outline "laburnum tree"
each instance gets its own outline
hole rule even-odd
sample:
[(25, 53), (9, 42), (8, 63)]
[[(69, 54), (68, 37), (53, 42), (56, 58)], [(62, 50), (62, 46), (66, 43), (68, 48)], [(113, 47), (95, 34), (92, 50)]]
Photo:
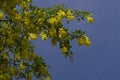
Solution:
[(86, 46), (90, 46), (90, 41), (88, 36), (83, 31), (79, 30), (69, 31), (67, 27), (66, 28), (62, 22), (63, 20), (67, 23), (65, 24), (69, 24), (70, 21), (76, 19), (78, 22), (82, 20), (86, 20), (88, 23), (92, 23), (93, 21), (92, 15), (89, 12), (85, 11), (76, 10), (72, 10), (68, 8), (63, 5), (57, 5), (52, 8), (40, 8), (33, 5), (32, 0), (0, 0), (0, 80), (14, 80), (12, 79), (18, 80), (22, 79), (29, 80), (37, 79), (42, 80), (51, 80), (50, 75), (48, 71), (48, 66), (45, 62), (42, 56), (36, 54), (34, 48), (35, 50), (35, 45), (32, 45), (31, 42), (32, 40), (36, 40), (39, 35), (43, 41), (50, 39), (51, 41), (52, 46), (54, 46), (58, 45), (62, 54), (66, 57), (72, 60), (73, 56), (72, 54), (70, 42), (75, 39), (77, 42), (79, 46), (86, 45)]

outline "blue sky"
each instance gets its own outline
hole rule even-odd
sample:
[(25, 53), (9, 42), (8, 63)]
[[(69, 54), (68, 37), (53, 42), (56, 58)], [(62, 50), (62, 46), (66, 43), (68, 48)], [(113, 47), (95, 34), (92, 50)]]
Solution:
[(49, 41), (46, 41), (44, 42), (39, 39), (33, 43), (37, 45), (36, 52), (41, 55), (43, 56), (43, 57), (50, 66), (50, 72), (52, 76), (52, 80), (120, 80), (120, 19), (120, 0), (74, 0), (34, 0), (34, 4), (37, 6), (42, 7), (52, 7), (56, 4), (62, 4), (62, 3), (66, 4), (66, 6), (72, 9), (84, 10), (88, 10), (90, 12), (94, 14), (94, 23), (92, 24), (88, 24), (84, 21), (80, 23), (77, 23), (73, 21), (68, 27), (78, 29), (80, 28), (84, 30), (91, 39), (91, 41), (92, 45), (89, 47), (84, 46), (80, 47), (78, 47), (76, 42), (74, 40), (72, 43), (73, 48), (72, 49), (74, 52), (74, 57), (75, 59), (73, 63), (68, 60), (68, 59), (63, 57), (60, 52), (58, 48), (59, 47), (52, 47)]

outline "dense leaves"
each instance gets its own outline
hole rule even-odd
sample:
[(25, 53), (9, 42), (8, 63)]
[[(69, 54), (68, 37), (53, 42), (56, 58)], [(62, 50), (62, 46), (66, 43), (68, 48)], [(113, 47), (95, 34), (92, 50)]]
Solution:
[(67, 57), (72, 60), (73, 57), (72, 54), (70, 42), (75, 39), (76, 39), (77, 42), (79, 46), (84, 45), (89, 46), (90, 42), (89, 38), (85, 33), (80, 30), (76, 30), (72, 32), (69, 32), (67, 28), (62, 23), (62, 19), (66, 20), (66, 23), (70, 23), (69, 22), (74, 19), (77, 19), (78, 21), (86, 19), (88, 23), (92, 23), (93, 19), (90, 13), (86, 11), (70, 10), (72, 9), (67, 8), (63, 5), (57, 5), (52, 8), (39, 8), (32, 5), (32, 0), (0, 0), (0, 80), (1, 80), (22, 79), (23, 78), (27, 80), (32, 80), (33, 78), (37, 78), (41, 80), (50, 80), (50, 75), (48, 72), (48, 67), (47, 65), (40, 55), (37, 55), (34, 51), (35, 46), (31, 44), (31, 40), (36, 40), (39, 35), (43, 41), (44, 40), (50, 39), (53, 46), (55, 46), (58, 44), (61, 51), (64, 56)]

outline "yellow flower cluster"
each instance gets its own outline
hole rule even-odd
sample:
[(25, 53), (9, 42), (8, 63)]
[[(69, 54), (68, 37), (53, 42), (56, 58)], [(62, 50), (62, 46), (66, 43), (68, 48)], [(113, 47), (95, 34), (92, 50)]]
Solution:
[(90, 44), (90, 40), (89, 37), (85, 36), (85, 44), (86, 46), (90, 46), (91, 42)]
[(85, 36), (82, 36), (78, 38), (76, 38), (77, 41), (79, 46), (86, 44), (84, 45), (89, 46), (90, 46), (91, 43), (90, 42), (89, 37), (88, 37), (84, 35)]
[(64, 19), (65, 15), (69, 21), (73, 19), (74, 19), (74, 17), (71, 10), (68, 10), (66, 14), (65, 11), (61, 10), (60, 9), (57, 13), (57, 16), (53, 17), (53, 16), (47, 21), (52, 25), (59, 23), (63, 17)]
[(23, 70), (25, 69), (25, 66), (23, 62), (20, 62), (19, 65), (20, 69)]
[(47, 74), (47, 70), (45, 66), (41, 64), (39, 69), (41, 70), (39, 70), (41, 73), (41, 75), (46, 75)]
[(20, 60), (21, 56), (20, 58), (20, 53), (14, 53), (14, 60)]
[(93, 23), (93, 18), (91, 16), (87, 16), (86, 18), (88, 23)]
[(61, 51), (63, 54), (67, 52), (67, 47), (63, 46), (65, 47), (61, 48)]
[(40, 35), (42, 40), (46, 40), (47, 39), (47, 35), (45, 33), (41, 33)]
[(64, 17), (65, 17), (66, 14), (65, 13), (63, 10), (59, 10), (57, 13), (58, 15), (59, 20), (60, 19)]
[(49, 23), (52, 25), (56, 24), (60, 21), (58, 21), (57, 17), (52, 17), (49, 19)]
[(4, 15), (3, 13), (0, 13), (0, 19), (2, 19)]
[(65, 37), (67, 34), (65, 30), (63, 29), (65, 28), (59, 28), (59, 37), (60, 39)]
[(14, 17), (16, 21), (17, 20), (21, 20), (22, 18), (21, 14), (16, 13)]
[(37, 35), (34, 33), (28, 33), (29, 37), (29, 40), (36, 40), (37, 39)]
[(35, 24), (40, 25), (42, 25), (44, 21), (44, 19), (43, 18), (39, 18), (37, 23)]
[(30, 26), (30, 19), (29, 18), (25, 18), (24, 20), (24, 24), (28, 26), (29, 24)]
[(28, 18), (30, 17), (30, 12), (28, 11), (24, 11), (25, 16)]
[(67, 16), (68, 20), (70, 20), (74, 19), (74, 17), (71, 10), (68, 10), (67, 12)]
[(50, 37), (55, 37), (56, 35), (56, 29), (54, 27), (50, 27), (52, 28), (46, 30), (47, 35)]
[(28, 6), (26, 2), (22, 0), (20, 6), (21, 4), (21, 7), (25, 9), (26, 8), (28, 8)]

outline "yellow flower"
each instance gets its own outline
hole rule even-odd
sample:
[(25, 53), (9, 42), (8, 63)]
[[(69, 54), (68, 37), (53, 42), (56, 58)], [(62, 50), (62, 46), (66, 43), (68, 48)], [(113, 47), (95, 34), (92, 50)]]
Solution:
[(47, 35), (50, 37), (55, 37), (56, 35), (56, 29), (52, 26), (51, 28), (46, 30)]
[(2, 19), (4, 15), (3, 13), (0, 13), (0, 19)]
[(31, 17), (30, 16), (30, 12), (26, 11), (24, 13), (27, 18)]
[(22, 8), (27, 8), (28, 6), (26, 2), (25, 1), (21, 1), (21, 4), (20, 4)]
[(58, 22), (57, 17), (52, 17), (49, 19), (49, 23), (53, 25), (53, 24), (57, 24)]
[(86, 46), (90, 46), (91, 45), (90, 40), (88, 36), (84, 36), (85, 38), (85, 44)]
[(64, 17), (65, 16), (65, 12), (63, 10), (59, 10), (59, 12), (57, 12), (58, 16), (60, 17)]
[(21, 70), (25, 69), (25, 66), (23, 62), (20, 62), (19, 65)]
[(29, 37), (29, 40), (33, 40), (37, 39), (37, 35), (33, 33), (28, 33)]
[(83, 37), (78, 37), (80, 38), (76, 38), (77, 42), (79, 46), (83, 45), (85, 42)]
[(59, 38), (62, 38), (66, 36), (67, 34), (65, 30), (63, 29), (65, 28), (59, 28)]
[(14, 56), (14, 60), (20, 60), (20, 53), (15, 53)]
[(74, 19), (74, 16), (70, 15), (67, 16), (68, 20), (70, 20)]
[(82, 36), (78, 38), (76, 38), (77, 41), (79, 46), (86, 44), (84, 45), (89, 46), (91, 45), (89, 44), (91, 44), (88, 36), (84, 35), (85, 36)]
[(67, 13), (67, 15), (72, 15), (72, 14), (71, 10), (68, 10)]
[(42, 39), (42, 40), (46, 40), (47, 39), (47, 35), (45, 33), (41, 33), (40, 35)]
[(70, 20), (74, 19), (74, 17), (71, 10), (68, 10), (67, 12), (67, 16), (68, 20)]
[(24, 21), (24, 22), (25, 25), (29, 25), (30, 23), (30, 19), (29, 18), (25, 18)]
[(61, 51), (63, 54), (67, 52), (67, 47), (63, 46), (65, 47), (61, 48)]
[(92, 23), (93, 22), (93, 18), (91, 16), (87, 16), (86, 18), (88, 23)]
[(17, 20), (21, 20), (22, 18), (21, 14), (16, 14), (15, 17)]

